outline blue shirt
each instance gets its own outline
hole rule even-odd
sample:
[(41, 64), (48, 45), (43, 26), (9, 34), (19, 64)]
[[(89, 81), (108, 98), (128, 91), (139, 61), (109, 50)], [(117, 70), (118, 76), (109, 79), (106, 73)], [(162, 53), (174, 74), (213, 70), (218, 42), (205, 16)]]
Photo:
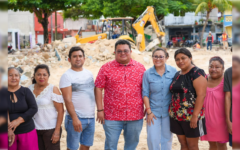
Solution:
[(150, 106), (151, 110), (156, 117), (165, 117), (169, 115), (168, 110), (171, 100), (172, 94), (171, 94), (169, 89), (175, 74), (177, 72), (176, 68), (165, 64), (165, 71), (163, 75), (161, 76), (158, 74), (154, 66), (146, 71), (145, 72), (143, 77), (142, 90), (142, 97), (144, 97), (145, 96), (149, 98)]

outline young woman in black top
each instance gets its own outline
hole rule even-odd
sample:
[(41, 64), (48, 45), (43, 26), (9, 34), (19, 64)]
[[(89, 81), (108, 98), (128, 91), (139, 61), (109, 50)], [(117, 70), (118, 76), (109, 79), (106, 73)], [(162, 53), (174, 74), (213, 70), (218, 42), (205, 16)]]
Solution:
[(38, 150), (38, 141), (34, 123), (32, 118), (37, 111), (37, 107), (35, 99), (31, 91), (27, 88), (23, 87), (19, 85), (20, 79), (20, 72), (15, 68), (9, 68), (8, 71), (8, 91), (7, 95), (8, 109), (9, 115), (8, 124), (8, 128), (9, 132), (13, 132), (15, 136), (15, 138), (14, 142), (9, 139), (9, 143), (13, 144), (9, 147), (9, 150)]
[(189, 50), (185, 48), (179, 48), (175, 53), (175, 60), (177, 65), (181, 70), (176, 73), (171, 85), (170, 86), (170, 91), (172, 94), (172, 100), (169, 108), (170, 120), (170, 131), (178, 135), (177, 136), (181, 145), (181, 150), (198, 150), (198, 143), (199, 137), (206, 134), (205, 120), (204, 113), (204, 109), (203, 105), (207, 87), (207, 76), (203, 70), (195, 66), (192, 62), (192, 56)]

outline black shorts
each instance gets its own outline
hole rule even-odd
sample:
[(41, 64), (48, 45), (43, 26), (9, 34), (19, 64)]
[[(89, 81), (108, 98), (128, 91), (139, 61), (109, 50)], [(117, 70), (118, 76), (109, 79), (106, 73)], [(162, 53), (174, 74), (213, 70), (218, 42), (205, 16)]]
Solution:
[(178, 135), (184, 135), (188, 138), (194, 138), (202, 136), (207, 134), (206, 130), (205, 119), (205, 118), (198, 121), (197, 124), (197, 128), (194, 129), (190, 127), (190, 122), (184, 121), (179, 121), (172, 118), (170, 118), (170, 129), (172, 133), (174, 133)]

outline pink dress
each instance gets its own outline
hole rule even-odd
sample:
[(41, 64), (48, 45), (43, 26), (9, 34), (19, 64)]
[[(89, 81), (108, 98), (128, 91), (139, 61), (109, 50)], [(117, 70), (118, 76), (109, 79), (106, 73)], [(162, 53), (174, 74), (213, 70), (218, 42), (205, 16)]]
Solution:
[(229, 140), (229, 136), (228, 132), (227, 127), (225, 116), (225, 101), (224, 84), (224, 78), (219, 85), (213, 88), (211, 88), (207, 87), (207, 90), (205, 100), (204, 99), (205, 112), (206, 126), (207, 134), (201, 137), (201, 140), (204, 141), (220, 142), (223, 143), (227, 142)]
[(233, 132), (232, 136), (233, 142), (235, 142), (240, 143), (240, 118), (239, 120), (240, 112), (240, 83), (237, 84), (237, 85), (232, 88), (232, 121), (233, 119), (232, 124), (232, 132)]

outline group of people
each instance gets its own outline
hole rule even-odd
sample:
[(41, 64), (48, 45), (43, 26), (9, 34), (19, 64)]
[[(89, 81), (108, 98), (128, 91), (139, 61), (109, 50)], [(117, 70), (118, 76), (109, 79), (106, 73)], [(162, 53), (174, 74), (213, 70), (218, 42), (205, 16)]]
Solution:
[[(65, 127), (67, 134), (67, 150), (77, 150), (80, 142), (80, 150), (88, 150), (93, 145), (95, 129), (95, 120), (103, 125), (106, 137), (105, 142), (105, 150), (117, 150), (118, 142), (122, 129), (125, 142), (124, 147), (125, 150), (135, 150), (139, 142), (140, 135), (143, 125), (143, 119), (146, 115), (147, 125), (147, 142), (149, 150), (171, 150), (172, 146), (173, 133), (176, 134), (181, 145), (181, 150), (198, 150), (198, 145), (199, 137), (205, 141), (209, 141), (210, 146), (210, 150), (224, 150), (227, 148), (226, 144), (231, 137), (232, 129), (232, 99), (235, 95), (231, 96), (232, 91), (232, 79), (237, 82), (239, 81), (240, 71), (233, 68), (240, 68), (240, 60), (237, 58), (233, 59), (233, 67), (228, 69), (224, 72), (224, 62), (219, 56), (213, 57), (209, 60), (209, 75), (205, 74), (204, 70), (199, 68), (194, 64), (191, 52), (185, 48), (181, 48), (176, 51), (174, 55), (175, 61), (180, 71), (166, 63), (170, 55), (162, 48), (155, 49), (152, 53), (153, 62), (154, 66), (147, 70), (142, 64), (136, 61), (131, 58), (131, 46), (129, 42), (125, 40), (118, 40), (115, 45), (115, 60), (108, 62), (101, 67), (95, 81), (92, 73), (83, 67), (85, 59), (85, 55), (84, 50), (80, 47), (72, 47), (69, 52), (69, 56), (68, 60), (72, 66), (61, 77), (59, 85), (60, 90), (55, 86), (49, 83), (50, 72), (48, 66), (43, 64), (35, 67), (32, 83), (28, 88), (19, 85), (20, 77), (20, 72), (15, 68), (8, 68), (8, 118), (9, 150), (60, 150), (61, 125), (64, 115), (63, 102), (67, 110), (65, 117)], [(97, 118), (95, 118), (95, 106), (97, 109)], [(240, 89), (240, 86), (233, 88), (236, 91)]]
[[(226, 50), (228, 49), (228, 36), (226, 32), (224, 31), (221, 37), (219, 38), (222, 40), (218, 41), (221, 43), (221, 41), (223, 45), (223, 49)], [(214, 38), (210, 30), (209, 33), (206, 39), (207, 45), (207, 49), (208, 51), (210, 46), (210, 52), (212, 49), (212, 43), (214, 42)]]

